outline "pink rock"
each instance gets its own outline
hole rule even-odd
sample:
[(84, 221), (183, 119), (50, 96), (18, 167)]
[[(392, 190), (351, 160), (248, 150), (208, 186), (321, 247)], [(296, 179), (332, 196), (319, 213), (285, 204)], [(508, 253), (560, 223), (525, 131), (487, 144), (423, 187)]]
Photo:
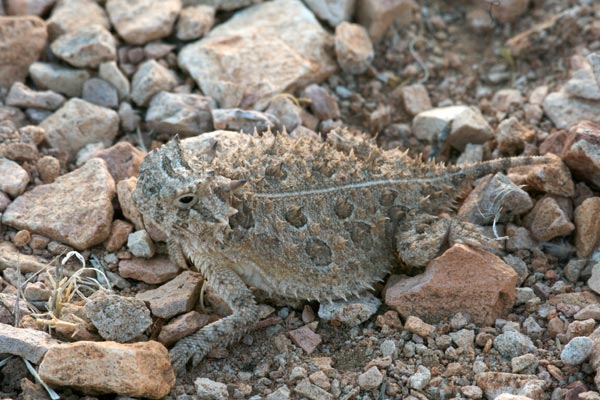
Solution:
[(127, 242), (128, 236), (133, 230), (133, 226), (128, 222), (116, 219), (112, 223), (111, 227), (110, 236), (104, 244), (105, 249), (109, 252), (113, 252), (119, 249)]
[(180, 270), (168, 257), (161, 256), (150, 259), (137, 258), (133, 258), (129, 260), (121, 260), (119, 263), (119, 274), (124, 278), (130, 278), (142, 281), (151, 284), (160, 284), (170, 280), (177, 276)]
[(600, 215), (600, 197), (592, 197), (587, 199), (580, 205), (576, 208), (574, 217), (576, 229), (575, 242), (578, 257), (584, 258), (588, 258), (592, 253), (600, 244), (600, 218), (597, 217)]
[(517, 276), (513, 269), (496, 256), (484, 250), (475, 249), (457, 243), (439, 257), (430, 262), (423, 274), (411, 278), (398, 279), (385, 290), (385, 304), (394, 308), (405, 318), (412, 315), (417, 316), (426, 321), (437, 321), (449, 318), (460, 312), (470, 314), (476, 324), (491, 324), (510, 309), (514, 305)]
[(175, 318), (165, 326), (163, 326), (158, 337), (158, 341), (162, 343), (166, 346), (169, 346), (178, 340), (195, 332), (210, 322), (210, 317), (205, 314), (201, 314), (196, 311), (191, 311)]
[(148, 302), (151, 310), (154, 315), (161, 318), (170, 318), (179, 314), (191, 311), (197, 302), (199, 297), (202, 282), (202, 278), (200, 274), (189, 271), (185, 271), (172, 280), (155, 289), (136, 294), (137, 299)]
[(129, 142), (120, 142), (109, 148), (101, 150), (96, 153), (95, 156), (104, 159), (113, 178), (117, 182), (133, 176), (137, 176), (139, 169), (141, 163), (146, 154), (136, 148)]
[(600, 189), (600, 124), (589, 121), (582, 121), (576, 125), (570, 130), (562, 152), (562, 157), (564, 161), (569, 167), (575, 177)]
[(302, 327), (291, 331), (287, 333), (295, 344), (303, 349), (307, 354), (311, 354), (322, 341), (320, 336), (314, 332), (307, 326)]

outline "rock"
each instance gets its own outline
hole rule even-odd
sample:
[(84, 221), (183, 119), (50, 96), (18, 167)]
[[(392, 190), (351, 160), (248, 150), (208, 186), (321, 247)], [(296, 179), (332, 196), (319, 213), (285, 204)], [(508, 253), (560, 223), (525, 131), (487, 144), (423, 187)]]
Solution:
[(366, 293), (363, 297), (346, 300), (339, 300), (320, 304), (318, 314), (320, 318), (329, 321), (335, 320), (343, 323), (351, 327), (357, 326), (368, 319), (375, 314), (378, 308), (381, 304), (381, 301), (370, 293)]
[(101, 25), (91, 25), (89, 26), (83, 26), (68, 32), (57, 38), (51, 45), (52, 52), (58, 57), (75, 67), (82, 68), (96, 68), (103, 62), (116, 60), (116, 41), (109, 31)]
[(214, 129), (218, 130), (241, 131), (248, 134), (255, 132), (262, 133), (268, 130), (276, 131), (279, 124), (275, 116), (263, 112), (246, 110), (235, 108), (233, 109), (213, 109), (212, 114)]
[(509, 178), (515, 185), (519, 186), (526, 185), (528, 189), (543, 192), (554, 195), (566, 197), (573, 197), (575, 193), (575, 186), (570, 173), (569, 169), (559, 157), (549, 152), (546, 156), (553, 158), (557, 161), (541, 165), (535, 165), (511, 168), (509, 172)]
[(290, 394), (289, 388), (285, 385), (280, 387), (276, 390), (266, 396), (266, 400), (289, 400)]
[[(335, 62), (326, 49), (333, 44), (332, 37), (323, 29), (314, 16), (299, 0), (275, 0), (250, 7), (235, 14), (232, 18), (212, 29), (205, 38), (182, 48), (178, 56), (178, 65), (192, 76), (204, 94), (216, 100), (221, 108), (264, 109), (272, 97), (282, 92), (290, 92), (314, 82), (319, 82), (335, 72), (336, 68)], [(298, 32), (304, 32), (299, 37)]]
[[(561, 156), (575, 177), (600, 189), (600, 124), (587, 121), (581, 121), (570, 130), (565, 142)], [(596, 112), (600, 112), (600, 102), (598, 102), (599, 106)], [(600, 116), (598, 120), (600, 123)]]
[(357, 2), (355, 14), (359, 23), (365, 27), (374, 43), (379, 42), (384, 36), (394, 21), (395, 20), (401, 21), (402, 25), (408, 25), (412, 19), (412, 14), (414, 10), (418, 9), (418, 5), (412, 0), (389, 0), (385, 1), (375, 0), (357, 0)]
[(402, 96), (404, 108), (410, 115), (416, 115), (420, 113), (428, 110), (432, 108), (431, 101), (427, 90), (425, 86), (421, 84), (415, 84), (402, 87)]
[[(81, 250), (89, 248), (106, 240), (109, 236), (113, 213), (112, 200), (115, 194), (115, 185), (103, 160), (97, 159), (92, 159), (81, 167), (56, 179), (54, 183), (37, 186), (19, 197), (9, 205), (2, 217), (2, 223), (20, 229), (25, 229), (62, 242)], [(69, 208), (63, 205), (70, 204)]]
[(456, 114), (452, 120), (451, 127), (447, 140), (447, 143), (453, 147), (461, 151), (464, 150), (465, 146), (470, 143), (480, 144), (484, 143), (493, 137), (493, 131), (481, 113), (475, 108), (466, 108), (461, 112)]
[(577, 248), (577, 257), (586, 258), (590, 257), (593, 251), (597, 248), (600, 243), (600, 221), (597, 217), (600, 212), (600, 197), (592, 197), (587, 199), (575, 209), (574, 220), (576, 229), (575, 232), (575, 244)]
[(119, 68), (115, 61), (107, 61), (109, 62), (104, 62), (99, 65), (98, 73), (100, 78), (109, 83), (117, 90), (120, 99), (128, 99), (130, 94), (130, 84), (127, 78)]
[(124, 131), (129, 132), (133, 132), (140, 126), (141, 118), (138, 112), (132, 108), (131, 104), (126, 102), (122, 102), (119, 106), (118, 114), (121, 120), (121, 126)]
[(168, 351), (162, 344), (152, 341), (129, 344), (122, 344), (114, 342), (99, 342), (79, 341), (79, 342), (56, 345), (49, 350), (39, 366), (38, 372), (43, 380), (50, 385), (62, 387), (68, 386), (85, 393), (116, 393), (123, 396), (144, 397), (155, 399), (162, 398), (167, 395), (175, 384), (175, 376), (169, 360)]
[(111, 340), (123, 343), (130, 341), (140, 336), (149, 328), (152, 323), (150, 312), (143, 301), (134, 298), (121, 296), (98, 291), (87, 299), (84, 307), (86, 315), (92, 322), (104, 340)]
[(165, 43), (161, 41), (155, 41), (146, 44), (143, 49), (144, 55), (146, 59), (158, 59), (166, 57), (175, 49), (175, 46), (171, 44)]
[(478, 386), (472, 385), (468, 385), (470, 386), (463, 386), (461, 389), (462, 394), (467, 398), (476, 400), (482, 398), (483, 394), (483, 391)]
[(330, 92), (325, 88), (316, 84), (311, 84), (304, 89), (303, 96), (310, 100), (310, 107), (312, 112), (319, 120), (340, 119), (340, 111), (336, 100)]
[(575, 71), (571, 79), (564, 85), (563, 90), (570, 95), (578, 98), (597, 101), (600, 100), (600, 88), (591, 69), (587, 68), (582, 68)]
[(588, 54), (587, 59), (591, 67), (592, 72), (596, 81), (597, 85), (600, 85), (600, 53), (598, 52)]
[(307, 325), (302, 327), (288, 332), (289, 336), (295, 344), (304, 350), (307, 354), (311, 354), (315, 350), (322, 340), (320, 336), (312, 331)]
[(86, 70), (79, 70), (61, 66), (56, 64), (41, 62), (34, 62), (29, 68), (29, 73), (33, 81), (38, 88), (47, 89), (63, 94), (69, 97), (81, 97), (84, 82), (90, 78), (90, 73)]
[(311, 383), (309, 379), (303, 379), (298, 383), (294, 389), (294, 392), (310, 400), (333, 400), (334, 398), (331, 394), (317, 386)]
[(130, 178), (138, 175), (139, 168), (146, 153), (137, 149), (130, 142), (119, 142), (109, 148), (100, 150), (93, 154), (93, 156), (104, 159), (115, 182)]
[(176, 134), (177, 133), (184, 137), (198, 135), (202, 133), (213, 131), (213, 126), (211, 110), (213, 103), (210, 98), (196, 94), (174, 93), (169, 93), (163, 91), (153, 97), (146, 114), (146, 122), (149, 128), (159, 132)]
[(572, 339), (579, 336), (589, 336), (594, 331), (596, 323), (594, 319), (586, 319), (588, 320), (576, 321), (570, 322), (567, 328), (566, 335), (568, 340)]
[(497, 91), (492, 98), (491, 103), (492, 108), (496, 111), (504, 112), (508, 112), (523, 105), (524, 99), (520, 91), (516, 89), (502, 89)]
[(129, 44), (144, 44), (157, 39), (165, 37), (171, 34), (174, 23), (181, 9), (181, 0), (140, 0), (133, 2), (126, 0), (108, 0), (106, 4), (106, 9), (112, 23), (119, 35)]
[(99, 78), (91, 78), (84, 83), (82, 91), (82, 98), (88, 102), (102, 107), (116, 109), (119, 105), (119, 98), (117, 89), (111, 83)]
[(464, 220), (475, 224), (482, 225), (490, 224), (494, 221), (499, 222), (506, 222), (511, 220), (515, 216), (522, 215), (533, 208), (533, 203), (528, 193), (510, 181), (507, 176), (501, 173), (497, 173), (480, 179), (478, 184), (465, 200), (459, 210), (458, 216)]
[(408, 386), (413, 389), (418, 390), (423, 390), (429, 383), (431, 379), (431, 373), (429, 369), (422, 365), (419, 365), (415, 374), (411, 375), (408, 379)]
[(511, 358), (511, 365), (512, 373), (516, 373), (529, 374), (529, 373), (534, 374), (539, 364), (537, 357), (534, 354), (529, 353), (519, 356)]
[[(0, 270), (8, 269), (12, 269), (16, 270), (19, 269), (24, 273), (37, 272), (46, 269), (47, 265), (39, 261), (38, 257), (20, 253), (12, 243), (8, 242), (0, 242)], [(24, 315), (30, 314), (27, 311)], [(35, 237), (37, 235), (31, 235)]]
[(197, 273), (189, 271), (184, 271), (175, 278), (157, 288), (136, 294), (136, 298), (149, 303), (152, 314), (158, 317), (167, 319), (179, 314), (191, 311), (197, 302), (199, 297), (202, 280), (201, 276)]
[(177, 23), (176, 34), (177, 38), (181, 40), (192, 40), (200, 38), (206, 34), (213, 26), (215, 22), (215, 7), (204, 5), (197, 5), (199, 6), (186, 7), (181, 12)]
[(145, 229), (141, 214), (134, 205), (131, 198), (131, 194), (135, 188), (137, 181), (137, 177), (132, 177), (117, 183), (117, 193), (119, 204), (125, 218), (132, 222), (137, 230)]
[(191, 311), (175, 318), (167, 324), (163, 326), (158, 337), (158, 341), (162, 343), (166, 346), (170, 346), (180, 339), (189, 335), (195, 332), (210, 322), (210, 317), (205, 314), (201, 314), (195, 311)]
[(414, 316), (408, 316), (404, 325), (404, 329), (410, 332), (418, 335), (422, 337), (426, 337), (432, 335), (435, 330), (435, 326), (426, 323), (419, 318)]
[(382, 382), (384, 377), (383, 375), (376, 366), (373, 366), (366, 371), (358, 376), (357, 381), (358, 385), (364, 390), (368, 391), (376, 389), (380, 386)]
[(47, 13), (52, 7), (57, 0), (8, 0), (7, 5), (7, 15), (30, 15), (41, 16)]
[(476, 384), (484, 391), (486, 398), (491, 399), (497, 399), (500, 394), (506, 393), (529, 397), (534, 400), (541, 400), (545, 398), (545, 389), (547, 385), (546, 381), (539, 379), (534, 375), (515, 374), (500, 372), (486, 372), (476, 375)]
[(60, 0), (53, 9), (52, 13), (47, 22), (50, 36), (54, 39), (67, 32), (73, 31), (79, 28), (97, 25), (101, 26), (106, 29), (110, 29), (110, 23), (102, 7), (93, 0)]
[(161, 284), (174, 278), (180, 273), (180, 268), (167, 257), (163, 256), (159, 256), (151, 259), (135, 258), (127, 260), (121, 260), (119, 263), (119, 273), (122, 277), (134, 279), (151, 284)]
[(475, 335), (474, 331), (469, 329), (462, 329), (458, 331), (449, 333), (451, 338), (453, 342), (460, 348), (468, 352), (472, 350), (474, 341)]
[(424, 140), (430, 142), (437, 139), (439, 134), (450, 129), (450, 125), (455, 118), (460, 114), (467, 111), (469, 108), (465, 106), (451, 106), (447, 107), (435, 108), (417, 114), (413, 120), (412, 130), (414, 135), (420, 140)]
[(306, 0), (305, 3), (315, 14), (320, 20), (325, 20), (331, 27), (337, 27), (345, 21), (350, 21), (354, 11), (356, 0), (330, 0), (326, 1), (312, 0)]
[(78, 151), (86, 145), (90, 143), (102, 142), (106, 144), (110, 143), (115, 137), (118, 131), (118, 116), (115, 111), (102, 107), (97, 106), (77, 98), (72, 98), (66, 102), (63, 106), (41, 123), (40, 126), (46, 131), (48, 136), (47, 140), (50, 145), (55, 148), (66, 153), (72, 160)]
[(405, 318), (411, 315), (433, 321), (449, 318), (458, 312), (469, 313), (476, 324), (491, 324), (500, 316), (509, 310), (514, 303), (517, 274), (499, 258), (486, 251), (456, 244), (441, 256), (429, 263), (424, 273), (411, 278), (401, 279), (392, 284), (388, 284), (385, 293), (385, 304), (394, 308)]
[(35, 91), (20, 82), (15, 82), (11, 87), (6, 99), (6, 104), (10, 106), (27, 108), (25, 107), (30, 107), (39, 108), (53, 111), (57, 109), (65, 102), (65, 97), (53, 91)]
[(545, 97), (543, 104), (544, 111), (558, 129), (568, 129), (581, 121), (586, 120), (600, 122), (600, 102), (587, 100), (571, 96), (563, 90), (551, 93)]
[(31, 329), (16, 328), (10, 325), (0, 323), (0, 353), (5, 354), (12, 354), (23, 358), (35, 364), (39, 364), (42, 359), (48, 350), (59, 342), (52, 338), (48, 333), (37, 330)]
[(155, 247), (150, 236), (146, 230), (140, 230), (129, 234), (127, 242), (127, 246), (129, 250), (133, 255), (137, 257), (148, 258), (148, 259), (153, 257), (156, 251)]
[[(367, 71), (373, 60), (375, 55), (373, 45), (369, 36), (365, 28), (357, 24), (346, 22), (341, 22), (336, 26), (335, 33), (335, 50), (337, 61), (343, 71), (352, 74), (361, 74)], [(325, 2), (318, 2), (321, 4), (325, 4)]]
[(148, 60), (139, 66), (133, 77), (132, 82), (131, 99), (139, 106), (146, 106), (150, 101), (154, 95), (162, 91), (168, 91), (174, 88), (177, 84), (177, 80), (175, 74), (170, 70), (166, 68), (154, 60)]
[(491, 31), (495, 28), (495, 24), (490, 15), (489, 11), (479, 8), (472, 8), (467, 14), (467, 22), (471, 30), (477, 33), (487, 33)]
[(301, 126), (302, 121), (302, 117), (301, 115), (303, 110), (287, 96), (276, 96), (270, 103), (266, 113), (275, 116), (282, 126), (289, 133), (295, 130), (296, 128)]
[(17, 232), (13, 238), (13, 242), (16, 246), (21, 247), (25, 246), (25, 245), (29, 244), (31, 237), (30, 232), (26, 230), (21, 230)]
[[(129, 223), (123, 220), (115, 219), (112, 223), (109, 238), (104, 242), (104, 246), (107, 252), (113, 252), (118, 250), (126, 243), (128, 236), (131, 232), (133, 230), (133, 226)], [(121, 276), (126, 278), (128, 277), (121, 274)], [(128, 261), (126, 260), (122, 260), (121, 262)]]
[(535, 137), (535, 134), (533, 130), (525, 128), (515, 117), (510, 117), (510, 118), (503, 120), (499, 125), (496, 132), (496, 139), (498, 143), (498, 149), (505, 154), (514, 155), (521, 153), (524, 148), (526, 143), (532, 142)]
[(225, 384), (211, 380), (207, 378), (198, 378), (194, 381), (194, 385), (196, 392), (196, 394), (200, 400), (227, 400), (229, 397), (227, 386)]
[(530, 230), (535, 239), (542, 242), (548, 241), (554, 238), (568, 235), (574, 231), (575, 227), (565, 212), (558, 203), (554, 197), (546, 196), (538, 200), (531, 212), (524, 218), (524, 223)]
[(496, 337), (493, 342), (494, 348), (504, 357), (509, 359), (520, 356), (527, 353), (533, 352), (536, 348), (529, 337), (515, 331), (507, 331)]
[(0, 16), (0, 42), (2, 45), (0, 55), (0, 87), (8, 88), (15, 82), (22, 82), (26, 77), (29, 66), (39, 58), (47, 40), (46, 23), (38, 17), (34, 16), (22, 16), (12, 17)]
[(13, 161), (4, 158), (0, 158), (0, 174), (3, 178), (0, 181), (0, 190), (8, 194), (14, 198), (22, 194), (25, 190), (30, 180), (29, 174), (20, 165)]
[(244, 7), (262, 2), (264, 0), (183, 0), (184, 7), (185, 6), (200, 4), (204, 4), (209, 5), (219, 10), (223, 10), (227, 11), (236, 10)]
[(575, 337), (569, 341), (562, 351), (560, 357), (563, 362), (568, 365), (579, 365), (586, 361), (591, 354), (593, 345), (592, 340), (588, 337)]
[(491, 14), (502, 23), (506, 24), (511, 23), (517, 21), (519, 17), (526, 13), (529, 5), (529, 0), (509, 0), (494, 5), (490, 10)]

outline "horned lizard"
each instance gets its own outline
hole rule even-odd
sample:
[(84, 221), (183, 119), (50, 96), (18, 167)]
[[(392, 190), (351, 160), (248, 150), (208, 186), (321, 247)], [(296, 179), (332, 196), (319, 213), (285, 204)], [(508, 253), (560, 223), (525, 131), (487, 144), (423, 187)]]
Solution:
[(358, 294), (382, 279), (398, 264), (423, 265), (437, 254), (446, 239), (493, 247), (496, 242), (480, 233), (476, 226), (444, 215), (460, 192), (464, 182), (515, 166), (548, 162), (544, 157), (508, 158), (468, 165), (452, 166), (423, 162), (397, 150), (382, 151), (371, 142), (332, 133), (324, 143), (308, 138), (293, 138), (285, 134), (256, 136), (243, 136), (243, 140), (226, 145), (212, 138), (209, 150), (189, 153), (177, 138), (148, 154), (142, 164), (133, 199), (146, 221), (151, 220), (165, 230), (170, 257), (184, 268), (189, 260), (200, 270), (209, 285), (231, 308), (232, 314), (179, 341), (170, 353), (174, 368), (181, 370), (191, 358), (196, 364), (216, 345), (227, 345), (239, 339), (258, 318), (258, 308), (249, 286), (262, 290), (269, 296), (324, 301)]

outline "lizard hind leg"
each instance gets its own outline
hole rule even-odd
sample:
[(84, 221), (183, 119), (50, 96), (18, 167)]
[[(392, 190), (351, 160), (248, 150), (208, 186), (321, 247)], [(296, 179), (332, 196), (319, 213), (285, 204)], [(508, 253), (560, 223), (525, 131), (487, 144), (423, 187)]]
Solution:
[(443, 247), (447, 242), (448, 235), (452, 221), (449, 217), (440, 217), (427, 214), (418, 214), (408, 213), (400, 222), (396, 228), (396, 232), (394, 236), (395, 244), (395, 248), (398, 258), (405, 264), (412, 267), (425, 267), (429, 261), (438, 256)]
[(217, 295), (223, 299), (232, 310), (232, 314), (202, 328), (197, 332), (180, 340), (170, 351), (171, 362), (174, 369), (180, 374), (184, 370), (191, 358), (192, 364), (197, 365), (215, 346), (226, 346), (238, 341), (258, 319), (258, 309), (252, 293), (238, 275), (226, 266), (212, 266), (203, 271), (210, 287), (214, 289)]

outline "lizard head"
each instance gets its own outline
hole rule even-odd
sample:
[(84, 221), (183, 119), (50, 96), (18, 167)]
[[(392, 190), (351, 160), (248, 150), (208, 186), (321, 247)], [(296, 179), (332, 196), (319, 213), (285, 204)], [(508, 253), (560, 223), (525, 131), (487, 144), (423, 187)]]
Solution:
[(233, 181), (228, 178), (215, 174), (202, 165), (195, 165), (192, 169), (179, 140), (176, 138), (160, 148), (149, 153), (142, 163), (133, 197), (134, 203), (145, 218), (154, 221), (168, 236), (197, 236), (211, 233), (218, 237), (228, 228), (229, 218), (238, 211), (231, 206), (229, 193), (243, 185), (242, 181)]

